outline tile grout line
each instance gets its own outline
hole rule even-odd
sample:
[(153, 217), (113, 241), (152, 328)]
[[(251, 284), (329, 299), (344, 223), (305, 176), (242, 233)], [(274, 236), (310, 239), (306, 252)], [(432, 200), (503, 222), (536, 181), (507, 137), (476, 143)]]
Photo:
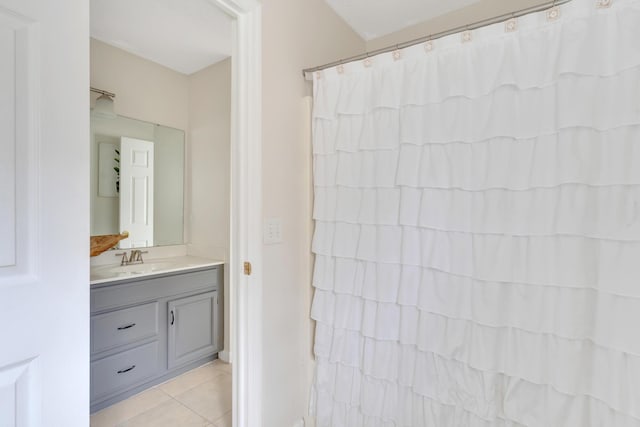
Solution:
[[(136, 417), (152, 410), (156, 408), (163, 403), (156, 400), (153, 400), (154, 404), (150, 407), (143, 411), (137, 412), (131, 416), (116, 422), (110, 420), (115, 417), (107, 417), (108, 427), (118, 427)], [(148, 389), (142, 391), (126, 399), (108, 407), (104, 408), (90, 416), (90, 424), (92, 418), (99, 416), (100, 413), (108, 411), (115, 407), (119, 405), (125, 405), (126, 407), (126, 402), (139, 397), (144, 394), (148, 393), (155, 388), (155, 386)], [(159, 390), (163, 394), (167, 395), (163, 390)]]
[[(189, 410), (193, 412), (202, 418), (207, 421), (207, 423), (211, 424), (215, 427), (216, 425), (215, 423), (221, 419), (225, 416), (232, 411), (227, 411), (220, 417), (215, 420), (211, 420), (194, 409), (190, 407), (185, 403), (170, 395), (169, 394), (170, 397)], [(197, 387), (208, 382), (213, 382), (212, 380), (208, 380), (196, 386)], [(214, 378), (217, 378), (225, 375), (220, 375), (216, 377)], [(187, 391), (191, 390), (195, 387), (188, 389)], [(230, 376), (232, 375), (228, 374), (226, 374)]]
[(202, 426), (204, 427), (208, 425), (208, 424), (212, 424), (214, 423), (207, 418), (188, 406), (187, 405), (176, 398), (172, 396), (170, 396), (170, 398), (191, 412), (192, 412), (201, 418), (207, 423)]
[[(120, 422), (116, 424), (114, 424), (114, 427), (120, 427), (135, 418), (151, 411), (157, 408), (165, 402), (157, 401), (156, 401), (154, 406), (151, 407), (146, 410), (135, 415)], [(152, 390), (158, 386), (154, 386), (138, 394), (137, 396), (149, 390)], [(159, 391), (170, 398), (172, 397), (162, 390), (158, 388), (158, 392)]]
[[(120, 427), (133, 419), (156, 409), (163, 404), (168, 401), (173, 400), (190, 411), (196, 413), (193, 411), (175, 399), (169, 394), (160, 388), (158, 384), (157, 386), (152, 387), (148, 390), (156, 389), (164, 395), (169, 398), (167, 401), (157, 401), (154, 406), (150, 407), (150, 408), (120, 422), (113, 425), (115, 427)], [(197, 412), (196, 415), (201, 416)]]
[[(210, 381), (214, 381), (220, 377), (226, 375), (231, 375), (223, 371), (218, 371), (218, 375), (215, 376), (211, 378), (209, 378), (205, 380), (187, 388), (179, 393), (177, 394), (182, 394), (195, 388), (205, 383)], [(163, 392), (171, 397), (175, 397), (161, 388), (161, 386), (171, 382), (171, 380), (164, 383), (154, 386), (154, 388), (157, 387)], [(191, 372), (193, 371), (188, 371)]]
[(170, 378), (160, 383), (155, 385), (150, 388), (159, 388), (180, 378), (183, 376), (205, 368), (209, 366), (213, 368), (215, 368), (214, 359), (214, 361), (210, 361), (202, 365), (198, 366), (179, 375), (175, 377)]

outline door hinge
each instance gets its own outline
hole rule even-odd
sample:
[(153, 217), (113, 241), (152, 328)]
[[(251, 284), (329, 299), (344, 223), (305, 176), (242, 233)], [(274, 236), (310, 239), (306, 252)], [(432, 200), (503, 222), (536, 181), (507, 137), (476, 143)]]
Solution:
[(244, 274), (247, 275), (251, 275), (252, 271), (252, 266), (250, 262), (244, 262)]

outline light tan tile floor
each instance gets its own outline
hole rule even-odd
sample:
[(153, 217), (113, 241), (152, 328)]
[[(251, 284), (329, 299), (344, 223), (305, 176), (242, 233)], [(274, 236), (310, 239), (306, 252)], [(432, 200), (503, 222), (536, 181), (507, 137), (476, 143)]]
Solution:
[(228, 427), (232, 427), (231, 414), (232, 405), (231, 394), (231, 365), (216, 360), (210, 363), (185, 373), (173, 379), (91, 415), (90, 427)]

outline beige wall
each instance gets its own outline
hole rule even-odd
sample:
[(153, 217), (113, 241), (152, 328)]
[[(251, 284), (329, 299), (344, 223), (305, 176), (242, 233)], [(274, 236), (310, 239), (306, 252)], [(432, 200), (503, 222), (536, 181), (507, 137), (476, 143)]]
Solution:
[[(231, 60), (227, 59), (191, 75), (189, 79), (189, 137), (187, 186), (188, 190), (186, 199), (191, 213), (188, 253), (192, 255), (227, 260), (229, 256), (230, 228), (229, 222), (230, 202), (230, 138), (231, 84)], [(229, 333), (229, 301), (228, 280), (225, 276), (224, 303), (225, 310), (224, 347), (227, 352), (230, 348)]]
[(307, 413), (310, 382), (308, 374), (310, 364), (308, 299), (310, 294), (310, 218), (309, 199), (311, 195), (311, 149), (307, 138), (308, 125), (304, 118), (305, 104), (304, 97), (311, 94), (310, 86), (303, 78), (301, 69), (362, 52), (365, 47), (364, 41), (355, 33), (321, 0), (270, 0), (263, 3), (263, 204), (265, 218), (281, 218), (283, 226), (283, 244), (264, 245), (263, 336), (264, 341), (263, 426), (292, 427), (294, 422)]
[(219, 259), (227, 259), (229, 246), (230, 164), (231, 59), (227, 59), (191, 75), (189, 79), (189, 124), (188, 185), (189, 191), (187, 198), (191, 213), (190, 226), (190, 240), (189, 251), (192, 255), (209, 257)]
[(482, 0), (477, 3), (461, 9), (394, 33), (371, 40), (367, 42), (367, 51), (371, 51), (390, 46), (439, 32), (447, 30), (497, 16), (548, 2), (547, 0)]
[(91, 86), (115, 93), (115, 110), (117, 114), (183, 130), (187, 130), (189, 122), (188, 103), (188, 90), (189, 80), (188, 76), (182, 74), (91, 38), (90, 51)]

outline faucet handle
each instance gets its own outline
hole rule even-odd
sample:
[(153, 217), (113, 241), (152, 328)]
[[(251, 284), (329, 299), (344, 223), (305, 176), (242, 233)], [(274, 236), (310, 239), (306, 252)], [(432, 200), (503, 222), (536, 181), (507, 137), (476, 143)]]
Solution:
[(127, 257), (127, 253), (125, 252), (121, 253), (115, 254), (115, 256), (122, 257), (121, 262), (121, 266), (125, 265), (129, 262)]
[(149, 252), (147, 251), (135, 250), (137, 251), (132, 252), (132, 257), (136, 256), (135, 257), (134, 261), (144, 263), (144, 261), (142, 257), (142, 254), (146, 254)]

